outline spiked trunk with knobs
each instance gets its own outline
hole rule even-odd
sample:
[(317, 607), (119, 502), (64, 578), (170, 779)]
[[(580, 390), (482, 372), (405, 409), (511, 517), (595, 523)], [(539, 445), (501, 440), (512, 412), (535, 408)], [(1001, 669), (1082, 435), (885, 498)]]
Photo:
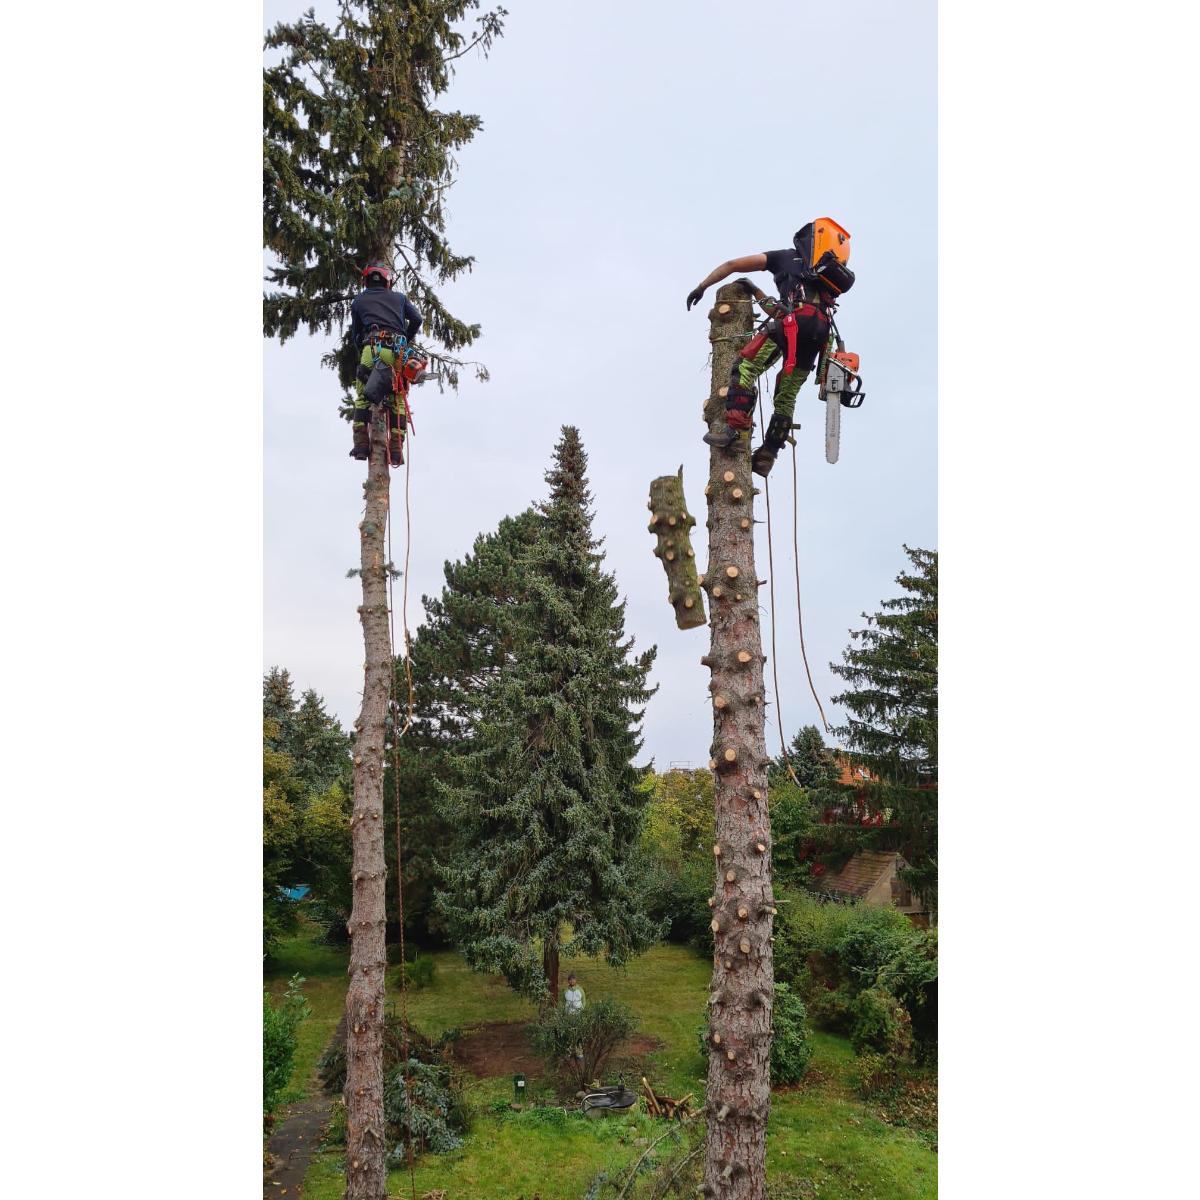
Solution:
[[(710, 668), (714, 726), (711, 767), (715, 774), (716, 888), (710, 901), (715, 948), (709, 1015), (708, 1125), (702, 1195), (723, 1200), (763, 1200), (765, 1189), (765, 1136), (770, 1107), (769, 1063), (773, 996), (772, 920), (774, 913), (767, 790), (763, 666), (753, 539), (753, 488), (748, 449), (743, 444), (734, 452), (712, 449), (708, 487), (709, 565), (703, 584), (710, 597), (711, 650), (702, 662)], [(712, 389), (703, 413), (713, 432), (725, 427), (724, 392), (737, 351), (747, 341), (754, 320), (750, 296), (737, 284), (720, 287), (711, 313)]]
[(344, 1094), (347, 1113), (346, 1200), (384, 1200), (386, 1193), (386, 1133), (383, 1116), (383, 1049), (386, 953), (385, 932), (384, 772), (385, 730), (392, 664), (389, 631), (385, 539), (390, 485), (387, 446), (387, 417), (382, 407), (371, 409), (371, 448), (365, 492), (365, 514), (360, 526), (362, 605), (359, 609), (365, 642), (365, 681), (353, 761), (352, 853), (353, 905), (350, 921), (351, 951), (346, 1007), (347, 1072)]

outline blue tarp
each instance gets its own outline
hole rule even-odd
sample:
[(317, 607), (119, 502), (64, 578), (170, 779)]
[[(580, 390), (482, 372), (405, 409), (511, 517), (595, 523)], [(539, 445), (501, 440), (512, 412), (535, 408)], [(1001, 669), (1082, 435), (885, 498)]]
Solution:
[(310, 889), (309, 885), (298, 885), (296, 886), (282, 889), (283, 893), (289, 900), (298, 901), (302, 899), (309, 893)]

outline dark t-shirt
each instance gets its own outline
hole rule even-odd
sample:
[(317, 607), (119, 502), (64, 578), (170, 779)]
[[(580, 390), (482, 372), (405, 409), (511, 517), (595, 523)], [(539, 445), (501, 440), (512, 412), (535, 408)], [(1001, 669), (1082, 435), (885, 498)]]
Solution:
[(364, 338), (373, 326), (401, 333), (411, 342), (422, 322), (421, 314), (403, 294), (382, 287), (365, 289), (354, 298), (351, 305), (352, 324), (351, 335), (355, 346), (361, 347)]
[(821, 298), (815, 283), (808, 276), (808, 268), (804, 259), (793, 247), (765, 252), (766, 260), (766, 269), (772, 273), (780, 300), (788, 307), (804, 301), (817, 303)]

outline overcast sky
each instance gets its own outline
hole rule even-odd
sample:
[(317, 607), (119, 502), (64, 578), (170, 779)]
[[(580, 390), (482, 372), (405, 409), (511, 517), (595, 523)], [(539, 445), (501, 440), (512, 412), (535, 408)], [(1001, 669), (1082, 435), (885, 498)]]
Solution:
[[(861, 354), (867, 401), (844, 415), (840, 464), (823, 462), (823, 408), (810, 381), (798, 398), (799, 548), (808, 659), (832, 724), (842, 715), (827, 699), (840, 685), (828, 668), (906, 563), (900, 544), (936, 547), (936, 18), (933, 0), (807, 2), (754, 10), (710, 0), (590, 3), (503, 0), (511, 15), (489, 59), (466, 57), (442, 106), (481, 114), (485, 126), (460, 156), (460, 176), (450, 195), (448, 236), (454, 251), (476, 256), (474, 272), (442, 291), (453, 313), (484, 328), (474, 352), (492, 371), (486, 385), (465, 378), (457, 394), (414, 389), (410, 627), (421, 622), (420, 596), (441, 590), (443, 562), (467, 554), (476, 535), (545, 494), (543, 474), (562, 423), (578, 425), (588, 454), (597, 528), (627, 607), (627, 627), (641, 645), (658, 645), (642, 759), (703, 765), (713, 727), (703, 667), (708, 629), (678, 631), (647, 525), (648, 481), (683, 464), (699, 561), (706, 561), (703, 488), (708, 469), (700, 411), (708, 386), (707, 301), (686, 313), (685, 294), (725, 258), (787, 246), (795, 229), (816, 216), (830, 215), (850, 231), (857, 284), (841, 305), (838, 322), (850, 348)], [(302, 336), (283, 346), (265, 342), (264, 664), (287, 667), (300, 688), (315, 687), (347, 727), (358, 713), (362, 679), (359, 581), (345, 576), (357, 562), (364, 468), (349, 458), (350, 427), (338, 417), (336, 378), (318, 364), (326, 341)], [(785, 454), (773, 472), (780, 697), (787, 734), (818, 717), (805, 680), (796, 629), (791, 541), (791, 469)], [(311, 0), (265, 0), (266, 24), (297, 18)], [(758, 525), (757, 570), (767, 575), (766, 527)], [(393, 556), (403, 557), (402, 522), (398, 519)], [(337, 5), (324, 0), (317, 16), (333, 18)]]

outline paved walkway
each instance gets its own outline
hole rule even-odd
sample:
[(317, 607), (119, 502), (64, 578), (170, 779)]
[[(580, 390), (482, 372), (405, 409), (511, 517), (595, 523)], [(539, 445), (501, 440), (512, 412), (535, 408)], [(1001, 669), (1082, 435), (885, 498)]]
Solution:
[[(322, 1091), (316, 1071), (308, 1086), (309, 1097), (283, 1109), (280, 1113), (268, 1143), (268, 1150), (276, 1162), (274, 1169), (264, 1177), (264, 1200), (301, 1200), (303, 1193), (303, 1181), (311, 1159), (321, 1140), (332, 1105), (332, 1099)], [(344, 1014), (331, 1041), (344, 1037), (345, 1018)]]

